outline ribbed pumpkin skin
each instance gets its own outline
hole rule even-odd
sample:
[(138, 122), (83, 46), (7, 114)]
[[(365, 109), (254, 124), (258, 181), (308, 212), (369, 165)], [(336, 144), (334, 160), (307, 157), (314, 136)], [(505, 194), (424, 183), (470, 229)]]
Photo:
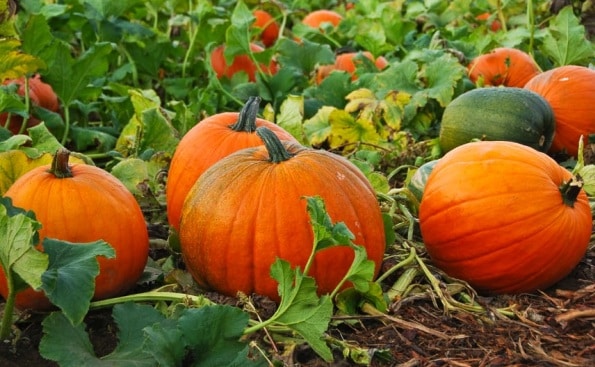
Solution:
[[(254, 132), (236, 131), (229, 127), (237, 122), (240, 114), (235, 112), (224, 112), (206, 118), (190, 129), (180, 142), (172, 158), (170, 166), (166, 188), (166, 200), (168, 220), (171, 227), (178, 231), (182, 206), (186, 196), (195, 182), (202, 173), (219, 160), (241, 149), (262, 145), (262, 141)], [(283, 140), (297, 141), (292, 135), (278, 125), (264, 119), (256, 118), (256, 127), (265, 126), (274, 132)]]
[(475, 142), (463, 145), (446, 154), (436, 165), (428, 179), (420, 209), (419, 220), (425, 246), (434, 264), (451, 276), (467, 281), (479, 291), (498, 294), (528, 292), (548, 287), (566, 276), (578, 263), (586, 251), (591, 236), (592, 224), (591, 212), (586, 194), (581, 190), (573, 208), (564, 204), (559, 187), (571, 178), (571, 174), (545, 154), (514, 142)]
[[(282, 258), (303, 269), (312, 249), (313, 236), (304, 196), (321, 196), (325, 202), (327, 211), (334, 222), (344, 222), (355, 235), (355, 243), (366, 247), (369, 259), (374, 261), (378, 273), (385, 249), (385, 241), (382, 217), (375, 194), (367, 180), (355, 166), (342, 157), (323, 151), (308, 149), (296, 144), (284, 143), (288, 151), (296, 155), (286, 161), (275, 163), (269, 162), (269, 155), (264, 146), (242, 150), (220, 161), (202, 175), (190, 192), (184, 205), (180, 229), (181, 249), (186, 266), (197, 282), (203, 286), (234, 297), (239, 290), (247, 294), (256, 293), (278, 300), (277, 284), (270, 276), (270, 267), (277, 258)], [(309, 274), (317, 279), (318, 291), (322, 294), (331, 292), (345, 274), (353, 259), (353, 250), (344, 246), (319, 251)]]
[[(149, 245), (147, 228), (141, 209), (133, 196), (122, 183), (107, 172), (95, 166), (74, 163), (71, 167), (73, 177), (59, 178), (48, 172), (48, 166), (39, 167), (20, 177), (4, 195), (12, 198), (14, 206), (34, 211), (37, 219), (42, 225), (40, 232), (40, 242), (46, 237), (78, 243), (94, 242), (101, 239), (109, 243), (115, 249), (116, 257), (111, 259), (98, 257), (100, 272), (96, 279), (96, 287), (94, 299), (103, 299), (119, 295), (130, 289), (142, 275), (147, 260)], [(43, 293), (28, 289), (16, 295), (16, 306), (21, 309), (46, 309), (52, 306)], [(7, 292), (5, 274), (0, 271), (0, 293), (6, 298)]]
[(540, 73), (540, 69), (531, 56), (523, 51), (513, 48), (501, 47), (479, 56), (472, 60), (468, 66), (468, 74), (470, 79), (475, 83), (479, 82), (486, 86), (500, 86), (517, 87), (522, 88), (531, 78)]
[(564, 150), (572, 156), (576, 157), (578, 153), (578, 143), (582, 134), (586, 145), (589, 134), (595, 134), (595, 71), (584, 66), (567, 65), (546, 71), (533, 78), (526, 84), (525, 88), (541, 95), (551, 105), (556, 121), (556, 132), (549, 153), (557, 153)]

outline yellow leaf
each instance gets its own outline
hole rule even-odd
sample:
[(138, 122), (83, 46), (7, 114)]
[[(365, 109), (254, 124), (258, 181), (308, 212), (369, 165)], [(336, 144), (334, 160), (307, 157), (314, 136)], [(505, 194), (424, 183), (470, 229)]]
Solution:
[(331, 127), (331, 135), (329, 139), (330, 146), (335, 149), (341, 147), (345, 147), (345, 151), (355, 149), (360, 142), (376, 145), (380, 143), (381, 138), (375, 128), (373, 121), (368, 120), (361, 118), (355, 118), (343, 110), (335, 110), (330, 114), (329, 119)]
[[(0, 195), (3, 195), (14, 182), (25, 173), (37, 167), (45, 165), (50, 165), (53, 157), (53, 155), (49, 153), (45, 153), (37, 158), (29, 158), (24, 151), (18, 150), (10, 150), (5, 152), (0, 152)], [(82, 159), (71, 156), (70, 159), (70, 163), (85, 163)]]

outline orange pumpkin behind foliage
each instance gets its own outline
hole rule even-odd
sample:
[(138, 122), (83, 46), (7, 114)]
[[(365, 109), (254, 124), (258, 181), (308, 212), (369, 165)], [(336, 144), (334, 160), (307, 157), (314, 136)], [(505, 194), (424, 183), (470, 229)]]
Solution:
[(255, 19), (253, 26), (261, 29), (260, 38), (265, 47), (269, 47), (273, 45), (276, 41), (278, 37), (280, 28), (278, 24), (270, 13), (264, 10), (258, 9), (252, 11)]
[[(256, 75), (258, 71), (258, 68), (249, 55), (244, 54), (235, 56), (231, 64), (228, 64), (225, 58), (225, 45), (221, 45), (216, 47), (211, 54), (211, 65), (218, 78), (222, 78), (225, 77), (231, 79), (237, 72), (245, 72), (248, 76), (248, 80), (252, 82), (256, 81)], [(269, 65), (261, 64), (260, 65), (261, 70), (266, 74), (271, 75), (277, 73), (277, 63), (272, 59)], [(264, 51), (263, 47), (251, 42), (250, 47), (252, 52), (257, 53)]]
[(426, 182), (419, 212), (420, 228), (426, 248), (434, 264), (451, 276), (467, 281), (479, 291), (496, 294), (529, 292), (549, 287), (570, 273), (585, 254), (592, 233), (592, 217), (588, 197), (570, 172), (546, 154), (521, 144), (505, 141), (481, 141), (464, 144), (448, 152), (436, 163)]
[(338, 26), (339, 23), (343, 20), (343, 16), (335, 11), (331, 10), (322, 9), (316, 10), (309, 13), (302, 19), (302, 23), (312, 28), (320, 29), (326, 23), (330, 23), (334, 27)]
[(563, 151), (577, 158), (579, 141), (582, 134), (585, 145), (590, 134), (595, 134), (595, 70), (583, 66), (567, 65), (546, 71), (537, 75), (526, 84), (525, 88), (541, 95), (550, 105), (553, 111), (556, 122), (556, 129), (552, 145), (549, 152), (556, 153)]
[[(92, 165), (80, 164), (68, 165), (69, 151), (62, 149), (56, 153), (51, 167), (45, 166), (35, 168), (19, 178), (4, 195), (11, 198), (14, 206), (33, 211), (42, 226), (39, 232), (40, 243), (47, 237), (77, 243), (84, 243), (104, 240), (114, 248), (116, 256), (110, 259), (98, 257), (100, 272), (96, 279), (94, 299), (103, 299), (122, 294), (133, 286), (142, 275), (147, 260), (149, 245), (147, 229), (143, 214), (135, 198), (119, 180), (101, 168)], [(37, 292), (30, 288), (16, 294), (16, 306), (21, 309), (32, 309), (41, 310), (50, 308), (51, 304), (43, 292)], [(6, 298), (8, 293), (5, 275), (0, 268), (0, 294)]]
[(499, 86), (518, 87), (522, 88), (529, 80), (540, 72), (539, 67), (530, 55), (518, 49), (502, 47), (503, 48), (497, 48), (488, 53), (479, 56), (473, 59), (469, 64), (467, 68), (469, 77), (473, 83), (483, 86)]
[(337, 56), (333, 65), (322, 65), (317, 69), (316, 78), (317, 85), (321, 83), (323, 79), (327, 77), (332, 71), (337, 70), (344, 71), (350, 74), (352, 80), (357, 80), (356, 69), (356, 56), (363, 55), (374, 63), (378, 70), (381, 70), (388, 66), (388, 61), (382, 56), (375, 59), (371, 53), (367, 51), (362, 52), (354, 52), (344, 53)]
[[(51, 111), (54, 112), (58, 112), (59, 108), (59, 101), (56, 94), (50, 85), (42, 81), (40, 75), (36, 74), (28, 80), (29, 88), (29, 98), (33, 104)], [(16, 134), (20, 132), (23, 123), (23, 119), (21, 116), (12, 114), (10, 120), (10, 121), (6, 127), (14, 134)], [(3, 84), (7, 85), (15, 83), (19, 86), (17, 92), (20, 96), (25, 96), (25, 78), (22, 77), (17, 79), (9, 79), (4, 81)], [(29, 127), (34, 126), (40, 123), (40, 121), (36, 116), (31, 116), (26, 122), (26, 126)], [(5, 126), (8, 117), (8, 113), (0, 113), (0, 126)]]

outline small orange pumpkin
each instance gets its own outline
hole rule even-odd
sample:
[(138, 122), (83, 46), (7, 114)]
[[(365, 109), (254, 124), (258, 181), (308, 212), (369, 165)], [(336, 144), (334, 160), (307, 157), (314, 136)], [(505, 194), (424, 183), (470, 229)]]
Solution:
[[(294, 267), (304, 268), (313, 246), (313, 234), (304, 196), (319, 196), (324, 200), (328, 214), (336, 222), (344, 222), (355, 236), (354, 242), (366, 248), (369, 259), (375, 262), (375, 271), (379, 271), (385, 248), (385, 237), (381, 211), (374, 191), (366, 178), (356, 166), (341, 156), (322, 150), (309, 149), (294, 142), (281, 142), (276, 135), (265, 127), (260, 127), (256, 131), (263, 139), (265, 145), (239, 151), (221, 160), (206, 171), (191, 189), (183, 206), (179, 235), (182, 253), (186, 267), (200, 285), (231, 296), (240, 291), (246, 294), (257, 293), (278, 301), (277, 285), (270, 275), (270, 268), (277, 258), (285, 259)], [(353, 250), (345, 245), (322, 250), (316, 254), (310, 273), (316, 280), (319, 294), (330, 293), (345, 275), (354, 258)]]
[(255, 19), (253, 26), (257, 28), (261, 29), (259, 37), (265, 47), (269, 47), (273, 45), (276, 41), (279, 35), (279, 25), (276, 21), (274, 17), (268, 12), (264, 10), (260, 9), (256, 9), (252, 12)]
[(473, 59), (469, 64), (467, 68), (469, 77), (472, 82), (482, 86), (501, 86), (518, 87), (522, 88), (529, 80), (540, 72), (539, 66), (535, 62), (531, 56), (523, 51), (513, 48), (501, 47), (479, 56)]
[[(147, 259), (149, 246), (148, 233), (143, 214), (135, 198), (121, 182), (106, 171), (95, 166), (83, 164), (68, 165), (69, 153), (66, 149), (59, 149), (51, 166), (38, 167), (21, 176), (4, 195), (11, 198), (14, 206), (33, 211), (42, 227), (39, 233), (40, 243), (47, 237), (77, 243), (83, 243), (104, 240), (114, 248), (116, 254), (115, 258), (110, 259), (98, 257), (100, 272), (96, 279), (94, 299), (103, 299), (122, 294), (131, 288), (142, 275)], [(23, 309), (31, 309), (42, 310), (50, 308), (51, 304), (43, 292), (37, 292), (30, 288), (16, 294), (16, 307)], [(5, 275), (0, 268), (0, 294), (6, 298), (8, 291)]]
[(373, 55), (367, 51), (362, 52), (351, 52), (340, 54), (337, 56), (333, 65), (322, 65), (317, 69), (316, 78), (317, 85), (321, 83), (323, 79), (327, 77), (332, 71), (337, 70), (344, 71), (350, 74), (352, 80), (357, 80), (355, 59), (357, 55), (361, 54), (370, 60), (373, 61), (378, 70), (381, 70), (388, 66), (388, 61), (382, 55), (375, 59)]
[[(59, 108), (59, 101), (57, 96), (52, 87), (48, 84), (42, 81), (40, 74), (35, 74), (34, 76), (28, 79), (29, 97), (33, 104), (54, 112), (58, 112)], [(8, 117), (8, 113), (0, 113), (0, 126), (6, 126), (13, 134), (17, 134), (20, 132), (23, 121), (23, 117), (16, 115), (12, 115), (7, 126), (6, 125), (6, 121)], [(2, 83), (5, 85), (16, 83), (18, 87), (17, 93), (21, 96), (25, 96), (25, 78), (22, 77), (14, 80), (10, 79), (6, 80)], [(32, 116), (26, 121), (26, 126), (29, 127), (34, 126), (40, 123), (40, 121), (36, 116)]]
[(542, 96), (550, 105), (553, 111), (556, 122), (556, 129), (552, 145), (549, 151), (551, 153), (558, 153), (563, 151), (577, 158), (579, 141), (582, 135), (586, 145), (589, 134), (595, 134), (595, 70), (586, 67), (573, 65), (566, 65), (546, 71), (535, 76), (524, 87)]
[[(220, 79), (224, 77), (231, 79), (237, 72), (245, 72), (248, 76), (248, 80), (252, 82), (256, 81), (256, 75), (258, 72), (258, 68), (249, 55), (244, 54), (235, 56), (231, 64), (228, 64), (225, 58), (225, 45), (220, 45), (212, 51), (210, 60), (212, 68), (215, 72), (216, 76)], [(265, 74), (272, 75), (276, 73), (278, 68), (277, 63), (272, 59), (268, 65), (263, 64), (259, 65), (261, 69)], [(264, 48), (255, 43), (251, 43), (250, 46), (251, 51), (255, 53), (263, 52)]]
[(312, 28), (320, 29), (325, 23), (330, 23), (333, 27), (337, 27), (342, 20), (343, 20), (343, 16), (335, 11), (323, 9), (319, 9), (311, 12), (306, 15), (302, 20), (303, 24)]
[(187, 195), (193, 185), (200, 175), (216, 162), (234, 152), (241, 149), (261, 145), (262, 141), (255, 133), (256, 128), (260, 126), (266, 126), (273, 131), (283, 140), (297, 141), (292, 135), (279, 126), (269, 121), (257, 117), (261, 99), (257, 97), (250, 97), (241, 112), (225, 112), (213, 115), (201, 121), (186, 133), (175, 150), (169, 169), (166, 190), (166, 199), (168, 222), (173, 229), (178, 230), (182, 206)]
[(450, 151), (437, 162), (429, 176), (424, 191), (419, 213), (420, 228), (426, 248), (434, 264), (451, 276), (467, 281), (479, 291), (498, 294), (528, 292), (549, 287), (571, 272), (585, 254), (592, 233), (592, 217), (588, 197), (572, 174), (546, 154), (521, 144), (505, 141), (481, 141), (462, 145)]

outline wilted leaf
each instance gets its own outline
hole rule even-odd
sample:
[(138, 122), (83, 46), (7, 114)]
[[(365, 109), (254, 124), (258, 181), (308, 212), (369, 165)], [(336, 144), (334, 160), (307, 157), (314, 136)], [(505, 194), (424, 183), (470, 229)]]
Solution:
[(376, 145), (381, 143), (381, 137), (377, 131), (373, 121), (362, 118), (355, 118), (343, 110), (335, 110), (330, 114), (329, 119), (331, 127), (331, 134), (329, 138), (329, 143), (331, 148), (339, 148), (345, 146), (351, 146), (346, 149), (351, 150), (356, 147), (355, 143), (363, 142)]
[(327, 140), (331, 133), (331, 127), (329, 122), (331, 113), (336, 110), (334, 107), (325, 106), (320, 108), (317, 113), (313, 117), (309, 119), (304, 122), (304, 129), (305, 135), (310, 144), (315, 145), (319, 145), (323, 143)]

